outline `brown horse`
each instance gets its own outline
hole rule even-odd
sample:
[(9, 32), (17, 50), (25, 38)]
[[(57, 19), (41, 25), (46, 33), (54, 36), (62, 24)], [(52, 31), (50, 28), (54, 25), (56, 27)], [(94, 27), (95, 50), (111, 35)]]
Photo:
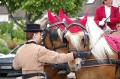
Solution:
[[(119, 79), (120, 77), (118, 78), (119, 74), (118, 76), (119, 73), (116, 68), (118, 68), (117, 63), (116, 65), (118, 58), (118, 53), (113, 50), (112, 49), (107, 42), (104, 36), (104, 32), (99, 28), (93, 20), (94, 19), (88, 18), (86, 25), (86, 27), (85, 27), (80, 24), (75, 23), (70, 25), (68, 27), (64, 37), (69, 41), (69, 49), (71, 49), (71, 51), (84, 51), (85, 53), (86, 54), (87, 52), (87, 55), (84, 55), (84, 57), (82, 57), (82, 61), (80, 61), (76, 60), (69, 63), (71, 67), (71, 70), (75, 71), (76, 78), (79, 79), (115, 79), (115, 78)], [(83, 30), (76, 33), (71, 33), (69, 30), (69, 28), (73, 26), (76, 25), (78, 26)], [(117, 78), (116, 76), (117, 74)], [(78, 66), (79, 65), (81, 66)], [(73, 70), (74, 69), (76, 70)]]
[[(67, 43), (68, 42), (63, 42), (63, 39), (62, 41), (60, 36), (59, 38), (59, 33), (57, 32), (61, 29), (58, 28), (58, 25), (60, 24), (50, 25), (50, 27), (46, 27), (48, 26), (48, 18), (45, 14), (40, 21), (42, 22), (39, 22), (43, 24), (41, 26), (44, 31), (43, 32), (42, 43), (43, 41), (42, 45), (43, 45), (47, 48), (51, 50), (56, 51), (60, 53), (64, 53), (62, 52), (67, 53), (68, 52)], [(67, 79), (67, 74), (69, 73), (67, 69), (66, 70), (67, 65), (66, 62), (65, 64), (59, 65), (55, 64), (57, 65), (47, 64), (45, 64), (44, 69), (47, 74), (48, 78), (49, 79)], [(62, 68), (62, 72), (61, 70)]]

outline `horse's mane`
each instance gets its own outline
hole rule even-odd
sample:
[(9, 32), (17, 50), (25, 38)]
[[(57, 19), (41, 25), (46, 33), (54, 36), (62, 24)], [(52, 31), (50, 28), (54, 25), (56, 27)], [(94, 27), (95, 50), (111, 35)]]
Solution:
[(90, 16), (87, 21), (86, 28), (88, 32), (90, 39), (91, 46), (92, 48), (101, 37), (103, 35), (104, 31), (100, 29), (94, 21), (92, 17), (91, 19)]
[(88, 18), (86, 26), (86, 28), (88, 32), (90, 43), (91, 51), (95, 57), (99, 59), (100, 58), (106, 58), (106, 54), (109, 56), (111, 56), (113, 53), (112, 49), (111, 49), (106, 40), (104, 37), (104, 31), (100, 29), (92, 18)]

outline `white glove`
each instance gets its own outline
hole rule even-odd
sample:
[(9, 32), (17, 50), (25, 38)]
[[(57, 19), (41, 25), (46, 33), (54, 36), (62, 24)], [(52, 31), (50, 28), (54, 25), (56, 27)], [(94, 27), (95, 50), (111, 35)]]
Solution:
[(102, 26), (106, 23), (105, 22), (106, 18), (103, 18), (100, 22), (99, 20), (99, 25)]

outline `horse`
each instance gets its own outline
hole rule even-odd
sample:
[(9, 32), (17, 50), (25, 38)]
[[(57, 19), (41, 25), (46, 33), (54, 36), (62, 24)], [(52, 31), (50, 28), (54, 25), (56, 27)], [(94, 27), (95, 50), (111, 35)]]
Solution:
[[(67, 42), (63, 42), (63, 39), (62, 41), (60, 36), (59, 38), (60, 34), (59, 36), (60, 32), (59, 34), (60, 30), (59, 32), (60, 29), (58, 27), (59, 24), (63, 24), (62, 23), (52, 24), (54, 25), (49, 25), (48, 16), (47, 16), (48, 14), (46, 13), (45, 12), (40, 20), (39, 19), (41, 27), (43, 31), (42, 34), (42, 45), (46, 47), (48, 49), (59, 52), (60, 53), (65, 52), (63, 53), (67, 53), (68, 51)], [(55, 64), (57, 65), (47, 64), (44, 65), (44, 70), (47, 74), (48, 79), (67, 79), (67, 74), (70, 72), (68, 71), (70, 70), (66, 69), (67, 67), (67, 63), (66, 63), (62, 65)], [(67, 70), (65, 72), (64, 68), (65, 69)], [(62, 70), (62, 71), (59, 70), (63, 69)]]
[[(87, 21), (84, 27), (81, 23), (73, 23), (69, 25), (66, 29), (64, 36), (64, 38), (66, 38), (69, 43), (69, 49), (71, 49), (71, 51), (75, 51), (84, 52), (85, 54), (81, 61), (74, 61), (68, 64), (71, 65), (71, 70), (74, 69), (73, 72), (75, 72), (76, 79), (115, 79), (119, 79), (120, 77), (118, 78), (119, 74), (119, 71), (116, 70), (120, 67), (119, 66), (118, 60), (119, 56), (118, 53), (111, 48), (107, 41), (105, 37), (106, 36), (103, 30), (100, 29), (97, 25), (92, 18), (87, 18)], [(79, 32), (75, 33), (70, 32), (69, 30), (71, 27), (71, 30), (73, 26), (77, 25), (81, 30)], [(79, 67), (77, 66), (80, 65)]]

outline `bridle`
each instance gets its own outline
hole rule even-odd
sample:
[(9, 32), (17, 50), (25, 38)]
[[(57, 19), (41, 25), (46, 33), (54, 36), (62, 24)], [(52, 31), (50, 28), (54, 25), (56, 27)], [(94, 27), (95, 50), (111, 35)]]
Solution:
[[(77, 25), (81, 30), (82, 28), (82, 30), (84, 34), (83, 40), (84, 44), (84, 47), (88, 45), (89, 41), (87, 40), (89, 40), (88, 33), (85, 27), (86, 26), (81, 25), (83, 24), (77, 23), (73, 23), (69, 25), (67, 25), (67, 26), (63, 33), (63, 38), (66, 39), (65, 35), (69, 29), (69, 28), (75, 26), (73, 25)], [(70, 48), (69, 51), (78, 51), (76, 49)]]
[[(92, 56), (91, 50), (92, 50), (91, 48), (89, 52), (88, 50), (89, 54), (88, 55), (84, 57), (82, 63), (80, 64), (84, 67), (89, 67), (98, 66), (106, 64), (107, 65), (115, 64), (116, 62), (116, 60), (112, 59), (110, 59), (107, 57), (107, 59), (96, 59), (98, 60), (94, 59), (89, 59), (90, 56)], [(78, 23), (74, 23), (70, 24), (65, 30), (64, 33), (64, 38), (65, 36), (65, 35), (69, 29), (71, 27), (75, 25), (79, 26), (82, 30), (84, 34), (84, 38), (82, 38), (86, 41), (84, 41), (85, 45), (88, 45), (89, 43), (88, 39), (89, 40), (88, 32), (84, 26)], [(75, 49), (70, 50), (72, 49), (70, 47), (69, 49), (70, 51), (75, 51), (80, 52)], [(106, 54), (108, 53), (104, 53), (107, 55), (105, 56), (109, 56)], [(100, 62), (102, 60), (105, 62)], [(87, 58), (88, 56), (88, 60)], [(101, 37), (100, 36), (100, 38), (101, 38)], [(99, 40), (98, 39), (98, 41), (99, 41)], [(99, 63), (98, 64), (98, 62), (99, 62)]]
[[(49, 25), (51, 26), (46, 28), (45, 28), (42, 33), (42, 45), (51, 50), (57, 51), (56, 50), (61, 48), (65, 48), (69, 47), (67, 46), (67, 42), (63, 42), (61, 45), (57, 46), (54, 44), (54, 40), (55, 42), (59, 37), (57, 31), (59, 29), (59, 25), (64, 23), (62, 22), (58, 22), (54, 24)], [(51, 43), (51, 47), (48, 47), (45, 40), (46, 40), (48, 34), (50, 42)]]
[[(48, 27), (46, 25), (46, 29), (45, 27), (42, 33), (42, 46), (43, 46), (48, 49), (55, 51), (58, 51), (58, 49), (65, 48), (65, 50), (69, 51), (68, 50), (69, 48), (67, 42), (62, 42), (61, 40), (61, 44), (58, 45), (60, 46), (55, 46), (57, 45), (53, 43), (56, 41), (58, 41), (58, 39), (60, 39), (58, 35), (57, 29), (58, 30), (59, 29), (59, 25), (64, 23), (62, 22), (59, 22), (52, 24)], [(65, 64), (49, 64), (51, 67), (59, 72), (60, 71), (64, 71), (64, 74), (69, 73), (69, 68), (67, 64), (68, 63), (63, 63)], [(50, 45), (52, 46), (48, 46), (46, 42), (47, 38), (50, 42)]]

